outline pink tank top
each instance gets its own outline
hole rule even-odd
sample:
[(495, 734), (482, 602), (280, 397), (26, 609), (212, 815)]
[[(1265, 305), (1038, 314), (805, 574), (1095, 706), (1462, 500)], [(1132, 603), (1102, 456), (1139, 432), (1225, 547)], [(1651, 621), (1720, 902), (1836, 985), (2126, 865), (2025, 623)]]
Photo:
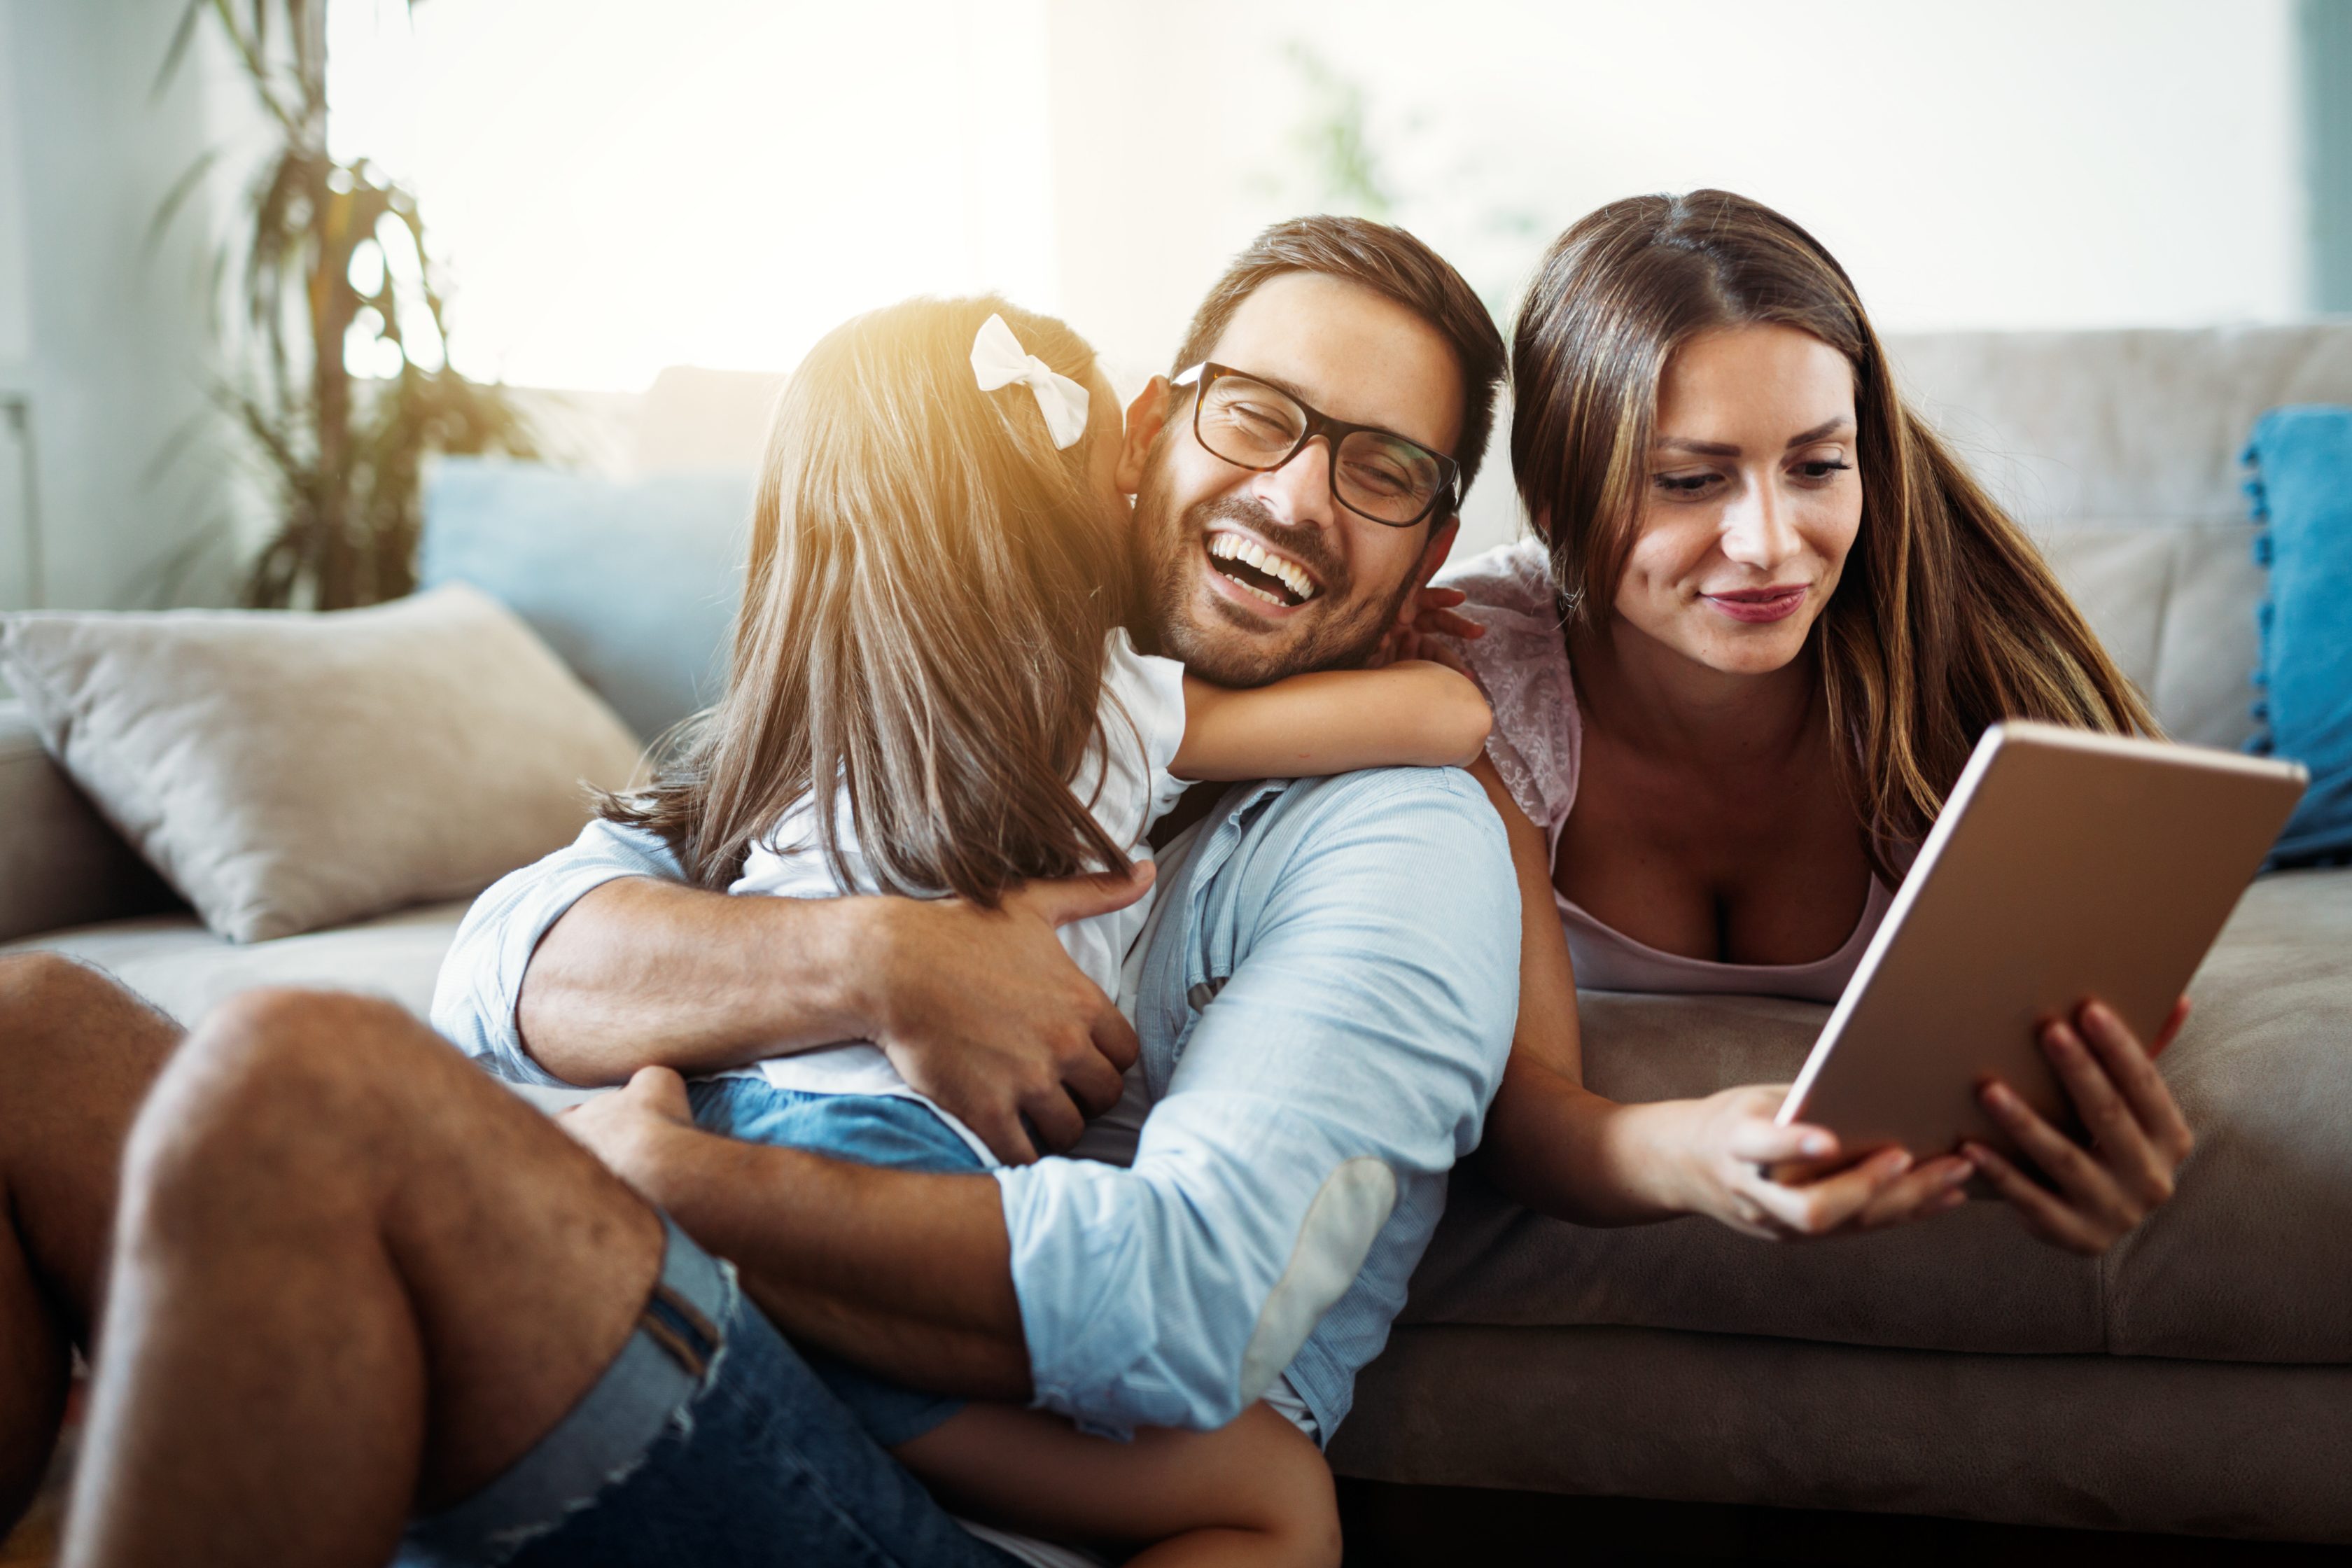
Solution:
[[(1559, 836), (1575, 801), (1581, 738), (1580, 717), (1544, 547), (1528, 541), (1486, 552), (1444, 574), (1439, 581), (1469, 595), (1461, 613), (1486, 626), (1485, 637), (1456, 645), (1493, 705), (1494, 720), (1486, 753), (1517, 805), (1545, 833), (1548, 855), (1556, 859)], [(1891, 902), (1892, 891), (1874, 877), (1864, 912), (1853, 933), (1835, 952), (1810, 963), (1780, 965), (1731, 964), (1662, 952), (1624, 935), (1556, 892), (1555, 897), (1580, 988), (1613, 991), (1768, 994), (1832, 1003), (1850, 981)]]

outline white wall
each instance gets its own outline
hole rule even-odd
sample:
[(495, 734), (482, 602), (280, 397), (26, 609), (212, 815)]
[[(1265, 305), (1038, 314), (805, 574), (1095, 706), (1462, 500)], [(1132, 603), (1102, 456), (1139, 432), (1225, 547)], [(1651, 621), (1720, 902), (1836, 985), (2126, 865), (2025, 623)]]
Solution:
[[(136, 606), (173, 600), (217, 601), (234, 591), (225, 471), (233, 459), (217, 440), (164, 462), (167, 446), (190, 422), (206, 417), (206, 326), (192, 226), (151, 252), (146, 237), (158, 202), (214, 132), (200, 79), (215, 57), (201, 55), (169, 94), (150, 96), (180, 0), (0, 0), (0, 394), (29, 404), (45, 567), (42, 597), (48, 605)], [(23, 447), (0, 424), (0, 607), (22, 607), (33, 596), (26, 568)]]
[(330, 10), (331, 139), (339, 156), (366, 156), (416, 188), (435, 254), (454, 281), (453, 352), (461, 370), (541, 386), (635, 391), (672, 363), (759, 371), (788, 368), (845, 316), (911, 295), (1001, 288), (1028, 302), (1055, 293), (1047, 137), (1045, 0), (897, 0), (867, 5), (817, 0), (466, 0), (415, 7), (341, 0)]
[[(2292, 0), (479, 0), (418, 6), (334, 0), (335, 142), (414, 181), (451, 279), (460, 366), (532, 384), (636, 390), (666, 363), (785, 369), (834, 321), (907, 293), (996, 287), (1067, 315), (1129, 373), (1159, 368), (1218, 268), (1266, 220), (1333, 202), (1298, 133), (1320, 110), (1288, 48), (1304, 42), (1364, 94), (1367, 142), (1396, 218), (1434, 243), (1506, 316), (1543, 245), (1571, 218), (1615, 195), (1719, 184), (1770, 201), (1816, 230), (1850, 268), (1885, 330), (2168, 324), (2291, 319), (2308, 295)], [(242, 90), (230, 79), (207, 99), (194, 74), (159, 102), (148, 93), (179, 0), (0, 0), (0, 393), (32, 400), (53, 604), (131, 605), (157, 597), (172, 563), (232, 509), (226, 443), (148, 477), (167, 439), (202, 408), (206, 342), (186, 229), (152, 261), (141, 249), (155, 200), (207, 138), (236, 127)], [(0, 605), (24, 602), (16, 451), (0, 421)], [(1507, 477), (1494, 458), (1472, 500), (1473, 540), (1505, 538), (1516, 524)], [(200, 560), (178, 596), (221, 598), (235, 582), (226, 552)]]
[[(1675, 0), (1656, 4), (1370, 0), (1052, 0), (1055, 177), (1061, 306), (1115, 359), (1160, 367), (1191, 308), (1227, 257), (1266, 220), (1330, 203), (1295, 139), (1315, 97), (1284, 47), (1300, 39), (1364, 90), (1369, 142), (1401, 221), (1453, 259), (1506, 316), (1547, 242), (1571, 219), (1615, 195), (1717, 184), (1766, 200), (1812, 229), (1847, 266), (1883, 330), (2060, 328), (2287, 320), (2303, 312), (2308, 281), (2292, 0), (1805, 0), (1804, 4)], [(1475, 542), (1505, 538), (1515, 525), (1498, 448), (1472, 500)]]

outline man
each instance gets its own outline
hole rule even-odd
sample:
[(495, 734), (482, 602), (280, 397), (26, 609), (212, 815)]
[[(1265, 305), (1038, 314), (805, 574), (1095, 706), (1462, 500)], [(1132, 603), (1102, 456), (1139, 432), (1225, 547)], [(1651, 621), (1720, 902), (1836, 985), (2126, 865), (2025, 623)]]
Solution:
[[(337, 995), (256, 993), (219, 1009), (169, 1063), (128, 1135), (110, 1270), (102, 1263), (117, 1148), (174, 1031), (103, 981), (53, 961), (0, 970), (0, 1035), (25, 1063), (0, 1125), (0, 1169), (15, 1215), (0, 1259), (0, 1485), (30, 1475), (52, 1431), (64, 1337), (105, 1310), (105, 1352), (67, 1542), (69, 1562), (381, 1562), (412, 1515), (411, 1549), (446, 1561), (699, 1559), (790, 1539), (807, 1561), (1002, 1562), (957, 1529), (820, 1388), (793, 1347), (820, 1348), (914, 1387), (1043, 1405), (1097, 1429), (1221, 1425), (1258, 1397), (1292, 1395), (1321, 1436), (1345, 1416), (1355, 1372), (1376, 1352), (1504, 1066), (1516, 999), (1517, 909), (1507, 850), (1481, 791), (1459, 772), (1398, 770), (1228, 790), (1162, 851), (1155, 912), (1127, 968), (1134, 1032), (1067, 962), (1051, 931), (1134, 889), (1033, 888), (997, 913), (899, 900), (733, 900), (682, 887), (664, 847), (606, 826), (484, 896), (446, 965), (435, 1016), (468, 1051), (541, 1081), (631, 1081), (557, 1131), (395, 1009)], [(1200, 446), (1187, 389), (1156, 379), (1129, 410), (1121, 482), (1134, 492), (1160, 649), (1229, 684), (1362, 660), (1452, 544), (1455, 495), (1408, 529), (1351, 511), (1315, 412), (1460, 458), (1465, 485), (1486, 442), (1502, 346), (1463, 280), (1408, 235), (1363, 222), (1314, 218), (1263, 235), (1203, 303), (1178, 363), (1243, 371), (1297, 400), (1308, 434), (1277, 468), (1241, 468)], [(1052, 1158), (976, 1177), (871, 1170), (695, 1131), (675, 1073), (733, 1065), (795, 1044), (867, 1037), (1011, 1159), (1070, 1144), (1139, 1049), (1152, 1106), (1132, 1167)], [(1205, 549), (1210, 531), (1241, 531), (1303, 572), (1316, 592), (1267, 597)]]

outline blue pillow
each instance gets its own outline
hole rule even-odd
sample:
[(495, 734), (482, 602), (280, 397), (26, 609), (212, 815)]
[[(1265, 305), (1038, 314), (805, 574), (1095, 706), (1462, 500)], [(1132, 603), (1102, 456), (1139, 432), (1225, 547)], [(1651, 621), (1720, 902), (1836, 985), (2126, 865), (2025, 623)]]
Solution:
[(454, 457), (442, 459), (427, 488), (419, 564), (421, 588), (463, 580), (515, 609), (645, 740), (715, 700), (725, 679), (724, 650), (741, 585), (754, 483), (749, 471), (678, 472), (622, 481), (536, 463)]
[(2249, 486), (2256, 521), (2267, 524), (2256, 543), (2256, 559), (2269, 569), (2269, 595), (2260, 612), (2261, 652), (2255, 682), (2263, 690), (2253, 710), (2262, 729), (2248, 749), (2301, 761), (2312, 771), (2312, 784), (2273, 851), (2273, 865), (2305, 863), (2352, 855), (2352, 407), (2314, 405), (2276, 408), (2259, 419), (2244, 459), (2256, 472)]

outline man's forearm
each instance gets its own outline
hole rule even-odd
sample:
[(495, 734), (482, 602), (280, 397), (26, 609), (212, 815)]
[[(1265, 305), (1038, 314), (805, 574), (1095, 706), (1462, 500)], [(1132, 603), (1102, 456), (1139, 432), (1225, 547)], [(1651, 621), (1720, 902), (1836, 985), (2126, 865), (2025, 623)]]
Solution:
[(786, 1335), (912, 1387), (972, 1397), (1026, 1402), (1031, 1391), (1029, 1357), (1011, 1273), (1010, 1248), (997, 1184), (987, 1176), (880, 1170), (677, 1127), (665, 1130), (632, 1176), (698, 1244), (735, 1264), (746, 1290)]
[(525, 972), (516, 1016), (526, 1049), (549, 1073), (582, 1086), (620, 1082), (642, 1066), (663, 1065), (688, 1073), (713, 1071), (796, 1049), (859, 1037), (866, 1027), (847, 985), (862, 940), (866, 900), (741, 899), (646, 878), (625, 878), (604, 883), (581, 898), (545, 932)]

